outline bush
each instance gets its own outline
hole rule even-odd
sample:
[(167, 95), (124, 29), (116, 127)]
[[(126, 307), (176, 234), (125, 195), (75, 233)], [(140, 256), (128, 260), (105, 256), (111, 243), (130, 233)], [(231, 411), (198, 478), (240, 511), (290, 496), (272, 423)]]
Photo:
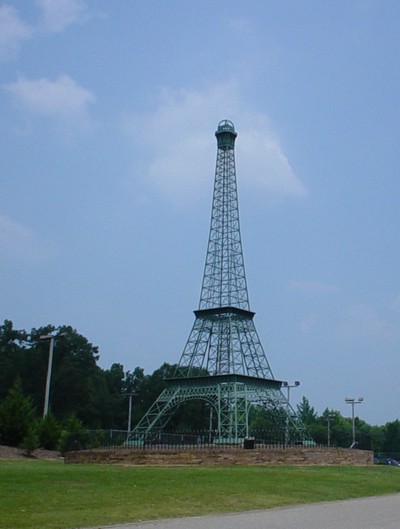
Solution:
[(70, 450), (75, 450), (79, 449), (87, 443), (88, 437), (88, 433), (87, 429), (83, 426), (82, 422), (75, 416), (71, 415), (67, 420), (61, 433), (57, 447), (60, 452), (63, 453)]
[(28, 431), (20, 445), (21, 448), (26, 450), (26, 454), (27, 456), (31, 456), (34, 450), (38, 448), (39, 446), (39, 438), (34, 428), (32, 426)]
[(20, 379), (17, 379), (6, 397), (2, 402), (0, 406), (0, 439), (2, 443), (11, 446), (19, 446), (28, 434), (30, 429), (34, 428), (34, 409), (32, 401), (29, 397), (25, 397), (22, 390), (22, 385)]
[(62, 430), (60, 424), (52, 414), (48, 414), (47, 416), (39, 420), (38, 425), (38, 431), (40, 446), (46, 449), (50, 450), (54, 450), (57, 448), (60, 438)]

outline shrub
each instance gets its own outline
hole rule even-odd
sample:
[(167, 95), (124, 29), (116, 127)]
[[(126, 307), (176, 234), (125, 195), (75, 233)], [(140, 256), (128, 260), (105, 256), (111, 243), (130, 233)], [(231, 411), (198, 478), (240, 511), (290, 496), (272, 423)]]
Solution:
[(38, 431), (40, 446), (46, 449), (50, 450), (54, 450), (57, 448), (60, 438), (62, 429), (60, 424), (57, 420), (52, 414), (48, 414), (47, 416), (39, 420), (38, 425)]
[(27, 435), (30, 429), (34, 427), (34, 407), (31, 399), (23, 394), (21, 381), (18, 377), (7, 396), (0, 405), (0, 438), (2, 443), (12, 446), (19, 446)]
[(23, 440), (21, 444), (20, 445), (21, 448), (26, 450), (26, 454), (27, 456), (31, 456), (34, 450), (38, 448), (39, 446), (39, 438), (34, 428), (30, 427)]

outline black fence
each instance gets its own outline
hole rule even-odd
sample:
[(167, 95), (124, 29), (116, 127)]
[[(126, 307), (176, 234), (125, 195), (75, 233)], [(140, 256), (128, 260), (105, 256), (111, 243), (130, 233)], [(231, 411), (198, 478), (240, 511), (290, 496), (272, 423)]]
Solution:
[(217, 431), (187, 432), (151, 432), (139, 433), (120, 430), (98, 430), (96, 431), (83, 431), (69, 436), (66, 449), (68, 451), (95, 449), (156, 450), (167, 450), (226, 449), (274, 449), (281, 449), (297, 447), (315, 447), (317, 446), (312, 440), (287, 440), (284, 431), (254, 431), (247, 437), (237, 438), (226, 436), (221, 436)]

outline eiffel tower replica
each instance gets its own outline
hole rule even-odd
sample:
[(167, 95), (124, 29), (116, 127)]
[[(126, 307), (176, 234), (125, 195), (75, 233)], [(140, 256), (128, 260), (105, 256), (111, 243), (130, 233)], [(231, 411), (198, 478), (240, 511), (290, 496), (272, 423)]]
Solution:
[(199, 400), (207, 402), (216, 423), (216, 438), (221, 443), (240, 443), (249, 436), (249, 413), (252, 407), (258, 406), (271, 411), (274, 416), (279, 418), (280, 426), (285, 432), (285, 441), (298, 442), (310, 439), (281, 389), (283, 382), (274, 378), (253, 321), (255, 313), (250, 310), (240, 231), (234, 147), (237, 134), (231, 121), (223, 120), (219, 124), (215, 134), (218, 144), (210, 231), (199, 308), (195, 312), (194, 323), (173, 378), (166, 380), (167, 386), (133, 430), (130, 440), (139, 439), (139, 435), (163, 431), (171, 417), (179, 406), (190, 401)]

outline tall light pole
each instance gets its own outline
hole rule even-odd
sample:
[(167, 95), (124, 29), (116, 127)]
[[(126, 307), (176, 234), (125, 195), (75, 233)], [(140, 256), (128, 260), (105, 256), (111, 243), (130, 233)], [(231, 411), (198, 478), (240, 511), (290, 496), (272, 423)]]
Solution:
[(131, 430), (131, 425), (132, 405), (132, 401), (133, 397), (137, 395), (137, 392), (126, 392), (125, 395), (129, 397), (128, 414), (128, 423), (127, 427), (128, 431), (128, 435), (130, 434)]
[(289, 427), (290, 407), (290, 389), (293, 388), (300, 386), (300, 382), (296, 380), (293, 384), (289, 384), (287, 381), (283, 381), (281, 385), (287, 389), (286, 415), (286, 425), (285, 440), (285, 444), (289, 444)]
[(330, 447), (331, 430), (330, 425), (331, 427), (331, 422), (337, 417), (333, 414), (328, 414), (326, 419), (327, 421), (327, 444), (329, 449)]
[(351, 405), (352, 407), (352, 443), (351, 448), (354, 448), (356, 443), (355, 436), (355, 405), (358, 404), (362, 403), (364, 399), (363, 397), (358, 397), (358, 399), (352, 398), (345, 398), (346, 403)]
[(62, 337), (66, 335), (66, 333), (61, 333), (57, 336), (53, 336), (52, 334), (44, 335), (39, 336), (40, 340), (49, 340), (49, 350), (48, 365), (46, 381), (45, 394), (43, 414), (43, 419), (47, 416), (49, 408), (49, 404), (50, 388), (52, 371), (53, 359), (53, 355), (55, 339)]

